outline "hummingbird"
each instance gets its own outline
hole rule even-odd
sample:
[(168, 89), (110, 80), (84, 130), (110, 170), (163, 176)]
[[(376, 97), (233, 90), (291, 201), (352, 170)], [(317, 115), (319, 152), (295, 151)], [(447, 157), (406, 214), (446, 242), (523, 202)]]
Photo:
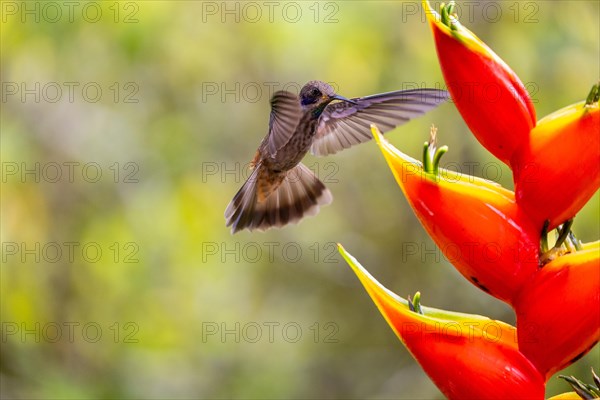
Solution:
[(331, 192), (301, 161), (309, 150), (316, 156), (326, 156), (371, 139), (370, 125), (375, 124), (385, 133), (434, 108), (449, 98), (448, 91), (436, 89), (403, 90), (350, 99), (338, 95), (330, 85), (321, 81), (311, 81), (302, 87), (299, 95), (286, 91), (275, 91), (270, 101), (271, 109), (268, 132), (260, 144), (250, 165), (252, 173), (228, 205), (225, 212), (226, 226), (230, 226), (233, 234), (244, 229), (263, 231), (273, 227), (282, 227), (288, 224), (297, 223), (304, 217), (317, 214), (321, 206), (331, 203), (333, 199)]

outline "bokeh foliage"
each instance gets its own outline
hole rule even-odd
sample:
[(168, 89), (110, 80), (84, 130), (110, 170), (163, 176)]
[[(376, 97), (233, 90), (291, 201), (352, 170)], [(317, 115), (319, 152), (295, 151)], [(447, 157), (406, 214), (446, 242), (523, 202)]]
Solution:
[[(223, 210), (247, 174), (245, 169), (267, 128), (269, 88), (297, 88), (313, 78), (331, 82), (341, 95), (352, 97), (417, 86), (443, 86), (431, 34), (416, 1), (303, 2), (276, 3), (271, 19), (265, 2), (256, 2), (263, 15), (259, 20), (240, 2), (101, 2), (102, 17), (94, 24), (81, 15), (86, 2), (77, 3), (72, 23), (66, 14), (59, 21), (7, 13), (7, 5), (26, 3), (2, 1), (0, 77), (2, 81), (1, 139), (2, 175), (1, 230), (2, 239), (0, 393), (5, 398), (441, 398), (438, 391), (399, 343), (332, 245), (340, 241), (387, 286), (401, 295), (421, 290), (423, 304), (515, 322), (509, 307), (473, 288), (445, 261), (413, 215), (374, 143), (369, 143), (328, 158), (307, 157), (306, 161), (331, 188), (335, 202), (298, 226), (263, 233), (230, 235), (224, 225)], [(460, 19), (509, 63), (532, 92), (539, 117), (583, 98), (600, 75), (600, 3), (589, 1), (474, 2)], [(433, 122), (439, 127), (439, 141), (451, 147), (441, 164), (495, 180), (512, 189), (510, 171), (490, 156), (470, 134), (451, 103), (387, 135), (396, 146), (416, 158)], [(576, 219), (574, 229), (585, 242), (600, 238), (598, 193)], [(56, 82), (64, 91), (58, 102), (7, 93), (15, 82), (21, 90)], [(38, 172), (23, 176), (22, 169), (74, 162), (74, 178), (51, 182)], [(598, 347), (563, 373), (586, 378), (600, 356)], [(79, 244), (71, 261), (65, 252), (56, 263), (34, 248), (57, 242), (64, 252), (70, 242)], [(80, 89), (91, 82), (103, 89), (99, 102), (87, 101)], [(91, 242), (104, 251), (97, 262), (86, 260), (80, 249)], [(81, 167), (96, 162), (104, 175), (92, 183)], [(566, 385), (552, 378), (547, 394), (567, 391)], [(96, 331), (82, 332), (87, 323), (102, 329), (98, 342), (92, 342)], [(215, 326), (236, 331), (225, 336), (207, 334)], [(53, 324), (62, 327), (62, 338), (53, 343)], [(77, 82), (71, 102), (64, 82)], [(263, 335), (253, 344), (251, 340), (258, 324)], [(20, 248), (16, 255), (8, 254), (7, 242)], [(6, 172), (15, 165), (21, 170), (13, 176)], [(73, 324), (73, 340), (66, 324)], [(297, 325), (303, 330), (295, 342)]]

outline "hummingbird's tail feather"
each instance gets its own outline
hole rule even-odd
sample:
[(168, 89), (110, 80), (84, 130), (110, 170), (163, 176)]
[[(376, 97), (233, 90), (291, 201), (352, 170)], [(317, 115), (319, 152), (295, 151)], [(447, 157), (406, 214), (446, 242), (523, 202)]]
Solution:
[(282, 227), (288, 224), (298, 223), (302, 218), (318, 214), (319, 207), (331, 203), (332, 195), (322, 182), (304, 164), (300, 163), (290, 171), (279, 173), (274, 173), (261, 165), (257, 166), (249, 178), (229, 204), (225, 212), (226, 226), (231, 226), (232, 234), (244, 229), (263, 231), (273, 227)]

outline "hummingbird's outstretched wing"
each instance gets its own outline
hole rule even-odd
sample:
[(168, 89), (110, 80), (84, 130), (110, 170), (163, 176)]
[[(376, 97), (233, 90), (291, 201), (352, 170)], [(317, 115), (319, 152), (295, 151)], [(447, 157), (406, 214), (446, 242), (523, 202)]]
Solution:
[(359, 104), (343, 102), (329, 104), (325, 109), (322, 115), (316, 136), (311, 148), (311, 152), (316, 155), (321, 156), (332, 154), (355, 145), (372, 139), (370, 125), (375, 124), (384, 133), (434, 108), (449, 98), (449, 94), (445, 90), (431, 89), (416, 89), (392, 92), (351, 99)]
[(269, 132), (267, 142), (267, 149), (270, 155), (274, 157), (278, 150), (282, 148), (287, 143), (294, 132), (300, 120), (302, 113), (300, 102), (298, 96), (292, 93), (285, 91), (276, 91), (271, 99), (271, 110), (269, 128)]

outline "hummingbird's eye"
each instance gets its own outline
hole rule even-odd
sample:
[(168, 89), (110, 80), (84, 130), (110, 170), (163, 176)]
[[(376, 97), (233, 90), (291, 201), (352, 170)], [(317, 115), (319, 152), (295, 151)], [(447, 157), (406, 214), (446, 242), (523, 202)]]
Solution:
[(312, 104), (318, 103), (322, 96), (322, 91), (317, 87), (308, 87), (308, 86), (302, 89), (300, 96), (301, 98), (301, 105), (306, 106)]

